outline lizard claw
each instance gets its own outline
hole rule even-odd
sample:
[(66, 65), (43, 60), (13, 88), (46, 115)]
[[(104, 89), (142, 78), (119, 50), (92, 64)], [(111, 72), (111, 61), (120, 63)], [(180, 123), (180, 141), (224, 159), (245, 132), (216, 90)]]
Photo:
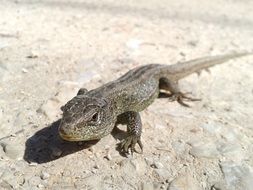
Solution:
[(201, 101), (201, 99), (197, 98), (193, 98), (186, 95), (191, 93), (187, 92), (189, 93), (185, 93), (177, 92), (179, 93), (172, 94), (171, 99), (171, 101), (176, 101), (183, 106), (187, 107), (191, 107), (189, 105), (184, 102), (185, 101)]
[[(119, 146), (120, 150), (124, 153), (129, 153), (129, 150), (132, 156), (134, 152), (141, 154), (143, 153), (143, 146), (139, 136), (133, 135), (131, 135), (129, 136), (120, 142)], [(137, 151), (135, 147), (136, 144), (138, 144), (141, 150), (142, 151)]]

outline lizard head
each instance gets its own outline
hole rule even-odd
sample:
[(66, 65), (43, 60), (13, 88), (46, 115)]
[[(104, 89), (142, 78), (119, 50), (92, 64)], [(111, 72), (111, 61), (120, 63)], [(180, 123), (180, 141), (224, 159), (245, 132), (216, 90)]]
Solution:
[(99, 139), (111, 132), (112, 126), (111, 128), (113, 122), (111, 118), (109, 109), (110, 109), (109, 101), (103, 98), (90, 97), (86, 95), (77, 95), (63, 106), (61, 109), (63, 112), (63, 116), (59, 128), (59, 133), (61, 137), (65, 140), (70, 141), (82, 141)]

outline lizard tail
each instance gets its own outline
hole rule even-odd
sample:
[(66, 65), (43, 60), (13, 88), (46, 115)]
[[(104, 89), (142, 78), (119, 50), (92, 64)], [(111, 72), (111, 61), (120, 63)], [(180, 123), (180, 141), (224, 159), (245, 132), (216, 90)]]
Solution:
[(239, 53), (233, 53), (222, 55), (215, 56), (211, 56), (200, 58), (199, 58), (185, 62), (167, 66), (161, 69), (161, 75), (165, 77), (168, 77), (176, 81), (185, 77), (196, 72), (197, 73), (201, 71), (202, 70), (208, 69), (208, 68), (218, 64), (221, 64), (232, 59), (237, 58), (248, 55), (253, 54), (252, 52), (243, 52)]

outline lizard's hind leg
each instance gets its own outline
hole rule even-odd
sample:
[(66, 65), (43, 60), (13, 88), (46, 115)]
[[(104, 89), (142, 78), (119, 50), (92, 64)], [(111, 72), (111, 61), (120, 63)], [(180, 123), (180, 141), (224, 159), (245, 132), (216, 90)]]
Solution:
[(199, 101), (202, 99), (194, 98), (188, 96), (186, 95), (191, 93), (187, 92), (189, 93), (184, 93), (180, 91), (179, 87), (177, 82), (171, 81), (167, 78), (161, 78), (159, 81), (159, 88), (160, 90), (164, 90), (169, 91), (169, 93), (165, 92), (167, 93), (160, 92), (159, 97), (160, 98), (165, 96), (170, 98), (172, 102), (173, 101), (177, 101), (180, 104), (186, 107), (190, 107), (189, 105), (184, 102), (185, 101)]

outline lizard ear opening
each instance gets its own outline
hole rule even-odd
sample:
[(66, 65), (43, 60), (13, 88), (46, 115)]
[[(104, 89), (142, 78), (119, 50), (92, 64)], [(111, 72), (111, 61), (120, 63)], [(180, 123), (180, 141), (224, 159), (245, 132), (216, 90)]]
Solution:
[(61, 108), (61, 111), (64, 111), (65, 106), (61, 106), (60, 110)]

